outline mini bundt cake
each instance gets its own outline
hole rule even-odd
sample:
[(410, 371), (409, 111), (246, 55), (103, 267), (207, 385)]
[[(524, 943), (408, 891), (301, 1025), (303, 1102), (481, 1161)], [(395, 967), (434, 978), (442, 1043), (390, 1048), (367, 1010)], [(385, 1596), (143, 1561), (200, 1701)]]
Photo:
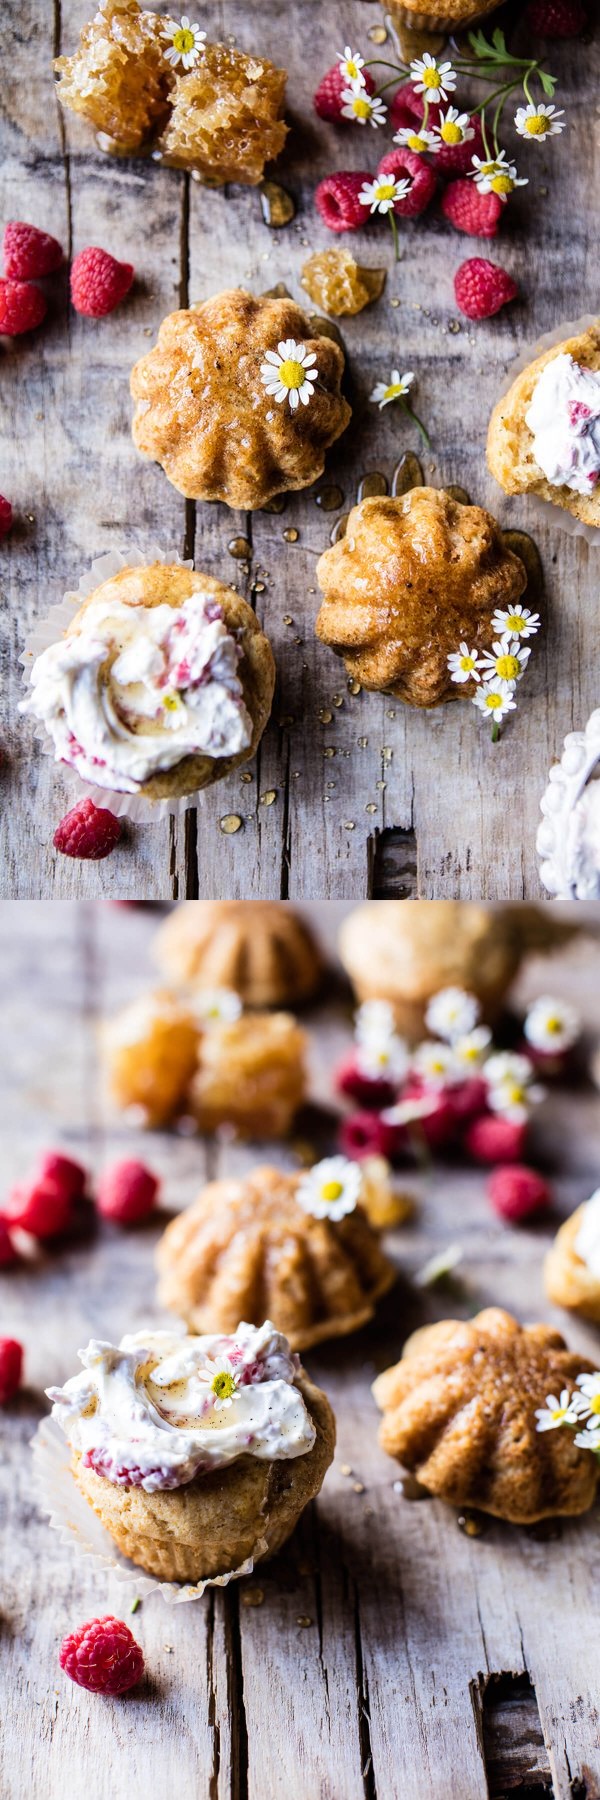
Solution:
[(510, 1314), (490, 1307), (470, 1321), (445, 1320), (416, 1332), (407, 1342), (401, 1361), (378, 1377), (372, 1390), (383, 1415), (379, 1438), (383, 1448), (406, 1467), (433, 1494), (458, 1507), (474, 1507), (516, 1524), (530, 1524), (548, 1516), (584, 1513), (594, 1502), (600, 1473), (600, 1464), (593, 1454), (577, 1447), (570, 1431), (539, 1431), (535, 1417), (550, 1395), (575, 1388), (577, 1375), (593, 1371), (593, 1365), (568, 1350), (560, 1333), (543, 1324), (521, 1327)]
[(570, 336), (534, 359), (519, 375), (497, 403), (490, 420), (487, 443), (487, 458), (490, 470), (506, 493), (513, 494), (530, 492), (570, 513), (584, 524), (594, 527), (600, 526), (600, 319), (577, 336)]
[(105, 139), (107, 148), (122, 155), (155, 147), (155, 154), (168, 164), (194, 171), (216, 186), (230, 181), (254, 186), (263, 178), (265, 164), (280, 153), (288, 131), (282, 117), (286, 74), (262, 57), (245, 55), (231, 45), (207, 43), (205, 32), (185, 18), (178, 25), (167, 15), (145, 12), (135, 0), (101, 0), (97, 13), (82, 32), (79, 47), (73, 56), (57, 58), (54, 66), (59, 78), (57, 93), (61, 104), (84, 117)]
[(426, 1007), (435, 993), (454, 985), (476, 995), (487, 1018), (497, 1013), (525, 952), (513, 909), (450, 901), (381, 901), (374, 907), (370, 902), (349, 914), (340, 927), (339, 944), (340, 957), (360, 1001), (381, 998), (391, 1001), (399, 1030), (413, 1041), (423, 1035)]
[(572, 1215), (563, 1222), (545, 1259), (544, 1272), (546, 1292), (552, 1302), (600, 1326), (600, 1188), (587, 1202), (579, 1206)]
[(178, 905), (161, 927), (155, 939), (154, 958), (169, 979), (203, 989), (228, 988), (239, 994), (244, 1006), (257, 1008), (293, 1006), (308, 999), (318, 988), (323, 973), (320, 953), (308, 925), (287, 903), (253, 901), (191, 901)]
[(131, 374), (131, 391), (136, 404), (132, 428), (135, 445), (146, 456), (160, 463), (172, 484), (188, 498), (224, 502), (232, 508), (257, 509), (284, 490), (305, 488), (323, 473), (326, 450), (342, 432), (350, 419), (350, 408), (339, 390), (345, 362), (341, 348), (328, 337), (316, 336), (304, 313), (290, 299), (256, 298), (242, 289), (233, 289), (167, 317), (160, 326), (157, 345), (139, 360)]
[(203, 1133), (211, 1133), (224, 1123), (230, 1125), (240, 1137), (248, 1139), (273, 1139), (288, 1136), (295, 1116), (305, 1097), (306, 1085), (305, 1056), (307, 1038), (290, 1014), (253, 1012), (230, 1022), (225, 1021), (213, 1023), (200, 1040), (197, 1068), (187, 1093), (187, 1106)]
[(200, 1026), (181, 1000), (167, 991), (142, 994), (123, 1008), (114, 1018), (103, 1022), (100, 1032), (100, 1043), (112, 1095), (119, 1108), (136, 1107), (142, 1109), (145, 1123), (152, 1128), (167, 1123), (183, 1105), (186, 1092), (197, 1066)]
[(460, 504), (444, 491), (421, 486), (398, 498), (376, 497), (363, 500), (350, 512), (345, 536), (320, 556), (316, 576), (324, 596), (316, 623), (317, 636), (343, 658), (348, 673), (368, 689), (387, 692), (416, 707), (429, 707), (460, 698), (472, 699), (475, 688), (471, 681), (457, 685), (452, 679), (447, 660), (463, 640), (479, 651), (490, 650), (495, 636), (491, 621), (496, 610), (512, 606), (525, 589), (527, 578), (523, 562), (506, 546), (496, 521), (480, 507)]
[(414, 31), (450, 33), (458, 27), (462, 29), (498, 8), (501, 0), (431, 0), (431, 4), (422, 4), (422, 0), (390, 0), (390, 9), (394, 18)]
[(178, 1312), (195, 1332), (228, 1331), (241, 1313), (249, 1319), (261, 1319), (267, 1312), (295, 1349), (306, 1348), (328, 1338), (347, 1334), (365, 1324), (373, 1314), (376, 1298), (390, 1287), (396, 1275), (356, 1198), (361, 1185), (358, 1165), (349, 1163), (327, 1187), (352, 1189), (351, 1209), (336, 1219), (333, 1199), (331, 1216), (311, 1214), (301, 1203), (308, 1177), (261, 1165), (240, 1180), (226, 1179), (207, 1184), (195, 1203), (169, 1224), (157, 1249), (160, 1303)]

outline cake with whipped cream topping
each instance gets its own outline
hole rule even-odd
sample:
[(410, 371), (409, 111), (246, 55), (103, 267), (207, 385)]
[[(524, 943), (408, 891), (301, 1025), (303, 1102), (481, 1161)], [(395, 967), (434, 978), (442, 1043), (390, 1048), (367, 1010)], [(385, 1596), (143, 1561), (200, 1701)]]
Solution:
[(488, 465), (504, 491), (510, 494), (530, 492), (566, 510), (585, 525), (600, 526), (600, 320), (580, 334), (554, 346), (527, 366), (496, 405), (490, 421), (487, 445)]
[(79, 1353), (83, 1370), (61, 1386), (47, 1389), (54, 1415), (69, 1441), (76, 1483), (124, 1556), (164, 1580), (194, 1582), (242, 1571), (242, 1566), (273, 1554), (289, 1536), (306, 1504), (318, 1493), (335, 1447), (335, 1421), (327, 1398), (307, 1377), (287, 1341), (268, 1320), (260, 1327), (242, 1323), (231, 1333), (192, 1338), (152, 1329), (125, 1335), (118, 1346), (95, 1340)]
[(546, 1291), (553, 1303), (600, 1325), (600, 1187), (580, 1206), (562, 1224), (546, 1257), (544, 1270)]
[(157, 799), (192, 794), (222, 778), (254, 754), (270, 712), (275, 674), (272, 652), (251, 608), (232, 590), (208, 576), (176, 564), (155, 563), (147, 567), (125, 567), (90, 593), (62, 638), (44, 649), (32, 665), (30, 693), (20, 708), (44, 725), (55, 746), (55, 760), (71, 765), (84, 781), (109, 790)]

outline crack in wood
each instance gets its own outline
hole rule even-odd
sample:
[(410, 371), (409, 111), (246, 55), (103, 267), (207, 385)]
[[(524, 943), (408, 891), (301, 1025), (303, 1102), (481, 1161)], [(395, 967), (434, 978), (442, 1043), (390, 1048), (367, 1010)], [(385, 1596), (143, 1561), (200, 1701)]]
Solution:
[(418, 897), (417, 843), (416, 834), (413, 828), (389, 827), (377, 830), (368, 838), (367, 897), (375, 899), (386, 898), (402, 899)]
[(211, 1592), (209, 1596), (207, 1626), (207, 1674), (209, 1699), (208, 1706), (208, 1721), (213, 1733), (213, 1768), (210, 1776), (208, 1800), (219, 1800), (219, 1782), (221, 1755), (221, 1744), (220, 1727), (217, 1714), (217, 1701), (214, 1676), (214, 1639), (215, 1617), (215, 1595)]
[(354, 1613), (356, 1668), (358, 1708), (359, 1738), (361, 1758), (361, 1769), (365, 1800), (377, 1800), (377, 1794), (372, 1749), (368, 1686), (363, 1657), (358, 1589), (354, 1588)]
[(248, 1730), (244, 1698), (243, 1664), (239, 1607), (239, 1592), (233, 1586), (227, 1589), (224, 1596), (228, 1653), (227, 1662), (228, 1684), (228, 1696), (232, 1735), (231, 1800), (248, 1800)]
[(521, 1800), (553, 1800), (555, 1789), (534, 1687), (527, 1669), (517, 1672), (509, 1671), (479, 1676), (477, 1681), (470, 1684), (490, 1800), (511, 1800), (517, 1793)]

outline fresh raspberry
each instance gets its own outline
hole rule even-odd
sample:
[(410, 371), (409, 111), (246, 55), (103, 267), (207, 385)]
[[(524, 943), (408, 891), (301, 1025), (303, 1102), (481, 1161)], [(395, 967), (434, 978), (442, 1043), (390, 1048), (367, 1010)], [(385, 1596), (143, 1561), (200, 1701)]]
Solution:
[(9, 221), (5, 228), (3, 240), (4, 267), (6, 276), (11, 280), (24, 281), (45, 277), (57, 270), (62, 263), (63, 255), (61, 244), (49, 234), (25, 222)]
[(12, 1241), (8, 1227), (8, 1223), (3, 1216), (0, 1216), (0, 1267), (5, 1267), (10, 1265), (18, 1260), (18, 1255)]
[(0, 1338), (0, 1404), (4, 1404), (11, 1399), (18, 1389), (21, 1381), (23, 1362), (23, 1349), (21, 1344), (16, 1340), (9, 1338)]
[(406, 1128), (410, 1137), (422, 1136), (431, 1150), (444, 1149), (453, 1140), (456, 1130), (456, 1119), (452, 1102), (451, 1091), (430, 1087), (418, 1077), (412, 1077), (403, 1090), (401, 1100), (421, 1099), (428, 1101), (430, 1109), (428, 1113), (418, 1118)]
[[(345, 125), (353, 122), (342, 117), (342, 92), (348, 88), (349, 82), (342, 72), (339, 64), (327, 71), (313, 97), (314, 109), (322, 119)], [(365, 69), (362, 72), (366, 92), (371, 95), (375, 90), (375, 82), (369, 71)]]
[(377, 1112), (357, 1111), (342, 1121), (339, 1132), (339, 1146), (343, 1154), (354, 1160), (361, 1160), (365, 1157), (375, 1155), (382, 1156), (391, 1161), (399, 1154), (402, 1138), (406, 1143), (406, 1127), (399, 1128), (386, 1123)]
[(70, 857), (88, 860), (100, 860), (108, 856), (115, 847), (121, 835), (121, 823), (108, 809), (97, 808), (90, 798), (84, 798), (62, 819), (54, 834), (53, 844), (58, 851)]
[(496, 1115), (489, 1114), (473, 1120), (466, 1131), (463, 1142), (465, 1150), (478, 1162), (490, 1165), (511, 1163), (524, 1153), (527, 1129), (526, 1123), (518, 1123)]
[(552, 38), (566, 38), (578, 35), (586, 27), (588, 20), (587, 10), (580, 0), (532, 0), (526, 12), (526, 22), (532, 32)]
[(409, 178), (410, 190), (404, 198), (396, 201), (392, 210), (397, 216), (410, 217), (419, 216), (431, 202), (436, 189), (436, 178), (433, 169), (424, 161), (423, 157), (401, 147), (396, 147), (384, 156), (378, 166), (378, 174), (391, 174), (397, 179)]
[(356, 173), (348, 171), (338, 171), (321, 181), (315, 191), (315, 203), (324, 222), (329, 229), (337, 233), (355, 229), (366, 223), (369, 215), (366, 207), (359, 202), (359, 194), (365, 184), (370, 182), (371, 177), (368, 172)]
[(13, 521), (13, 510), (10, 502), (0, 495), (0, 539), (7, 535), (11, 529)]
[(63, 1639), (59, 1654), (60, 1667), (75, 1683), (93, 1692), (117, 1696), (126, 1692), (140, 1681), (144, 1672), (144, 1659), (142, 1651), (126, 1624), (110, 1616), (90, 1621)]
[(473, 1076), (447, 1090), (447, 1098), (457, 1125), (461, 1127), (474, 1118), (481, 1117), (486, 1110), (487, 1102), (487, 1085), (481, 1076)]
[(516, 1222), (549, 1205), (552, 1197), (549, 1185), (537, 1171), (523, 1164), (511, 1164), (495, 1169), (487, 1181), (487, 1193), (494, 1210), (507, 1220)]
[(37, 1178), (43, 1182), (49, 1181), (59, 1186), (68, 1197), (75, 1199), (82, 1197), (86, 1185), (87, 1175), (85, 1168), (74, 1160), (60, 1152), (51, 1151), (43, 1153), (38, 1163)]
[(70, 281), (72, 303), (77, 312), (89, 317), (98, 318), (112, 312), (128, 293), (134, 277), (134, 265), (117, 261), (111, 254), (96, 246), (90, 246), (79, 253), (72, 264)]
[[(415, 123), (422, 122), (424, 111), (423, 95), (417, 94), (411, 83), (406, 83), (397, 89), (389, 105), (389, 120), (395, 131), (399, 129), (408, 127)], [(432, 118), (433, 109), (430, 105), (428, 118)]]
[(16, 336), (34, 329), (42, 323), (47, 311), (46, 299), (40, 289), (28, 283), (9, 281), (0, 279), (0, 335)]
[(464, 262), (457, 271), (454, 280), (454, 288), (457, 305), (463, 314), (471, 320), (485, 319), (497, 313), (505, 304), (514, 300), (518, 294), (517, 283), (505, 270), (483, 258), (472, 258)]
[(496, 235), (503, 210), (503, 203), (496, 194), (481, 194), (472, 180), (465, 178), (450, 182), (441, 199), (441, 210), (444, 215), (456, 229), (469, 235), (488, 238)]
[(72, 1195), (57, 1181), (38, 1179), (27, 1186), (14, 1186), (4, 1204), (3, 1215), (6, 1226), (20, 1228), (42, 1241), (64, 1235), (72, 1223)]
[(359, 1107), (381, 1109), (392, 1104), (396, 1094), (396, 1084), (383, 1078), (366, 1075), (361, 1069), (356, 1052), (352, 1052), (338, 1067), (334, 1078), (336, 1091), (355, 1101)]
[(154, 1208), (160, 1185), (159, 1181), (141, 1162), (131, 1159), (116, 1164), (104, 1173), (98, 1184), (95, 1203), (103, 1217), (120, 1224), (136, 1223), (147, 1216)]

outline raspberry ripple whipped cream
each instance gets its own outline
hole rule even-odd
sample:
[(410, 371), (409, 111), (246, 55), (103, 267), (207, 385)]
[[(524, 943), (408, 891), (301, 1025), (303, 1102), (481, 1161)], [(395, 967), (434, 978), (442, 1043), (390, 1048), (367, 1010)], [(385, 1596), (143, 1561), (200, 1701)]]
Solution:
[(45, 726), (55, 745), (55, 760), (71, 764), (82, 778), (120, 792), (135, 793), (155, 775), (170, 771), (187, 756), (202, 755), (214, 758), (235, 756), (250, 746), (253, 729), (238, 673), (242, 650), (234, 634), (227, 629), (219, 601), (200, 591), (193, 591), (178, 608), (162, 602), (155, 606), (129, 605), (115, 598), (91, 599), (79, 617), (77, 629), (42, 651), (31, 670), (31, 691), (19, 711), (32, 714)]
[(259, 1329), (242, 1322), (234, 1335), (180, 1336), (164, 1331), (143, 1331), (123, 1337), (119, 1346), (95, 1340), (78, 1353), (84, 1369), (61, 1387), (47, 1389), (53, 1412), (74, 1451), (80, 1452), (84, 1464), (116, 1486), (141, 1486), (147, 1493), (175, 1488), (247, 1454), (263, 1460), (287, 1460), (310, 1452), (317, 1434), (296, 1381), (301, 1367), (286, 1338), (267, 1320)]
[(560, 353), (546, 364), (536, 383), (525, 420), (534, 438), (534, 454), (536, 462), (552, 486), (565, 486), (574, 492), (588, 496), (593, 492), (600, 476), (600, 374), (581, 366), (567, 353)]

